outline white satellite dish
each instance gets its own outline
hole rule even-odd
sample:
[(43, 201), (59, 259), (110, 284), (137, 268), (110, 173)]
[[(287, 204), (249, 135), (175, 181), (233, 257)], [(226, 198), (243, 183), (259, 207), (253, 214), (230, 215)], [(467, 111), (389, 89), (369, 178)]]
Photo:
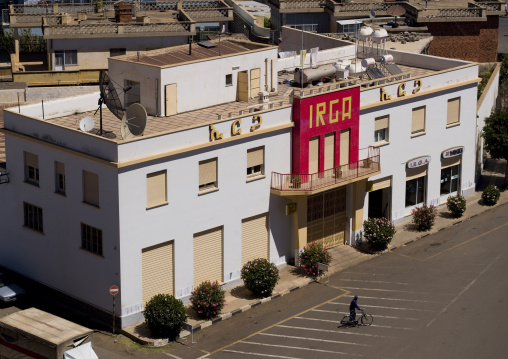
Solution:
[(369, 13), (369, 16), (371, 19), (376, 17), (376, 12), (373, 10), (372, 9)]
[(80, 122), (80, 130), (84, 132), (88, 132), (92, 130), (94, 127), (94, 122), (93, 118), (89, 117), (84, 117)]
[(146, 126), (147, 118), (147, 114), (145, 109), (142, 105), (138, 103), (134, 103), (128, 107), (123, 116), (121, 126), (121, 134), (124, 140), (131, 139), (143, 135)]

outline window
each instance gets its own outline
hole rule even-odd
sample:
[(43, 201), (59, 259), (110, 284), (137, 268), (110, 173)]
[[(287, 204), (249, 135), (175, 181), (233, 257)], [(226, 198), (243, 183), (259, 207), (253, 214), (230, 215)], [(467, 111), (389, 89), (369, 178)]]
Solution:
[(226, 86), (231, 86), (233, 83), (233, 78), (232, 74), (227, 74), (226, 77), (225, 82), (226, 80)]
[(165, 170), (164, 171), (154, 172), (156, 173), (147, 174), (147, 207), (149, 208), (161, 205), (167, 203), (167, 186), (166, 184), (167, 174)]
[(55, 51), (55, 57), (58, 58), (62, 58), (63, 56), (63, 61), (64, 65), (76, 65), (78, 64), (77, 57), (77, 50), (66, 50), (62, 51)]
[(460, 122), (460, 98), (461, 97), (448, 100), (447, 111), (447, 126), (449, 125), (453, 125), (461, 123)]
[(218, 188), (217, 173), (217, 162), (218, 162), (217, 158), (199, 162), (199, 191), (204, 191), (216, 188)]
[(103, 255), (102, 230), (93, 227), (85, 224), (81, 223), (81, 248), (88, 251), (98, 255)]
[(136, 103), (140, 103), (140, 83), (135, 81), (127, 80), (125, 80), (125, 87), (129, 86), (133, 87), (131, 89), (125, 92), (124, 93), (124, 100), (125, 108), (129, 107), (131, 104)]
[(426, 175), (421, 177), (406, 180), (406, 192), (405, 207), (409, 207), (425, 202), (425, 189)]
[(55, 162), (55, 192), (65, 195), (66, 188), (65, 179), (65, 167), (63, 163), (56, 161)]
[(42, 233), (43, 231), (43, 217), (42, 208), (36, 206), (25, 202), (23, 203), (24, 211), (24, 226), (26, 227)]
[(97, 174), (84, 170), (83, 171), (83, 202), (99, 207), (99, 179)]
[(387, 142), (389, 141), (388, 136), (389, 120), (389, 116), (383, 116), (385, 117), (380, 117), (375, 119), (375, 126), (374, 141), (377, 142)]
[(412, 135), (416, 135), (423, 134), (425, 131), (425, 106), (421, 106), (423, 107), (416, 108), (412, 110)]
[(110, 49), (110, 57), (112, 57), (124, 55), (126, 54), (126, 49), (124, 48), (114, 48)]
[(247, 150), (247, 178), (261, 176), (264, 174), (264, 146), (256, 148)]
[(38, 160), (38, 156), (34, 154), (28, 152), (24, 152), (25, 170), (25, 181), (27, 182), (35, 185), (39, 185), (39, 175)]
[(450, 194), (458, 191), (459, 181), (460, 178), (459, 165), (449, 167), (441, 169), (440, 192), (441, 196)]

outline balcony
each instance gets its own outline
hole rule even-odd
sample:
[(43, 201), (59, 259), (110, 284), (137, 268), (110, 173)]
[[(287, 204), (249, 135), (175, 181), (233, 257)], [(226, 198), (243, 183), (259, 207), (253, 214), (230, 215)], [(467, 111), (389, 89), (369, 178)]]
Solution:
[(271, 193), (284, 196), (295, 195), (310, 195), (352, 183), (381, 173), (380, 163), (380, 148), (369, 147), (364, 149), (360, 149), (359, 153), (361, 160), (313, 174), (283, 174), (272, 172), (271, 183)]

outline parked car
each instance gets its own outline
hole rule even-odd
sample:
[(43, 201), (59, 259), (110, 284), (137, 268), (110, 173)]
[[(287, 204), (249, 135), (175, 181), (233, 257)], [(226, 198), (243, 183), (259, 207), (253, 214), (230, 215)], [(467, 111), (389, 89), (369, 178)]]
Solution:
[(8, 303), (16, 301), (26, 292), (18, 285), (9, 280), (9, 278), (0, 272), (0, 303)]

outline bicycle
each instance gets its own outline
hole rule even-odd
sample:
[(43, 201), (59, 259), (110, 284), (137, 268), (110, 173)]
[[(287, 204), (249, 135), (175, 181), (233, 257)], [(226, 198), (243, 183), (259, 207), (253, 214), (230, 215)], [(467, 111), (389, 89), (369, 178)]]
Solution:
[(351, 320), (351, 315), (349, 314), (344, 316), (340, 322), (341, 326), (345, 326), (349, 327), (349, 326), (353, 327), (361, 325), (368, 326), (369, 326), (373, 323), (373, 319), (372, 315), (369, 314), (364, 311), (360, 311), (363, 313), (361, 315), (356, 322), (356, 323)]

